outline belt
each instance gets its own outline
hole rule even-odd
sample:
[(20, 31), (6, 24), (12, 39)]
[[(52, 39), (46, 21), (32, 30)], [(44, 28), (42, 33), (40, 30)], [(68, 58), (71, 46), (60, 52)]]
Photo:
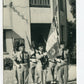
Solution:
[(30, 59), (30, 62), (37, 63), (37, 60), (35, 59)]
[(37, 60), (36, 62), (30, 61), (32, 63), (37, 63)]
[(56, 61), (49, 60), (49, 62), (56, 63)]
[(21, 63), (21, 65), (28, 65), (28, 63)]
[(17, 64), (27, 64), (29, 63), (24, 63), (21, 61), (16, 61)]

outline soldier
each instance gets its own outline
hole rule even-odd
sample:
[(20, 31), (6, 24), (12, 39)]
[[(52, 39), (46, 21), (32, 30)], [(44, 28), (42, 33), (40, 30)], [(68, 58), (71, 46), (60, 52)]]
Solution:
[(49, 67), (47, 68), (48, 72), (47, 76), (48, 74), (47, 81), (51, 82), (51, 84), (54, 83), (56, 83), (55, 78), (56, 80), (55, 68), (57, 64), (57, 61), (55, 61), (55, 57), (54, 59), (49, 59)]
[(43, 57), (41, 58), (42, 70), (42, 83), (45, 84), (46, 84), (47, 74), (47, 68), (49, 65), (49, 59), (47, 55), (47, 54), (46, 50), (44, 53), (43, 51)]
[(30, 71), (29, 75), (30, 73), (29, 77), (29, 81), (35, 83), (35, 70), (37, 63), (36, 56), (35, 52), (36, 54), (35, 49), (31, 49), (30, 52)]
[(64, 53), (63, 55), (64, 51), (64, 44), (60, 44), (59, 53), (57, 57), (56, 56), (55, 60), (57, 63), (56, 67), (55, 68), (55, 73), (56, 75), (55, 80), (56, 78), (59, 82), (59, 84), (62, 84), (60, 82), (64, 83), (63, 82), (63, 68), (61, 68), (58, 70), (59, 67), (62, 67), (60, 66), (64, 63), (62, 63), (63, 61), (61, 60), (64, 60)]
[(15, 53), (17, 54), (13, 54), (14, 59), (13, 60), (16, 67), (16, 73), (17, 77), (16, 75), (17, 83), (18, 84), (28, 84), (28, 79), (29, 67), (30, 65), (28, 52), (25, 52), (25, 47), (23, 43), (19, 45), (18, 50), (20, 50)]
[(60, 59), (57, 59), (60, 58), (64, 59), (64, 56), (61, 55), (63, 54), (62, 51), (64, 47), (64, 45), (61, 45), (59, 50), (59, 54), (56, 55), (59, 55), (55, 57), (59, 57), (57, 58), (52, 58), (54, 59), (49, 59), (49, 64), (48, 71), (48, 75), (50, 72), (51, 76), (50, 74), (50, 80), (48, 80), (52, 82), (50, 83), (56, 83), (57, 81), (57, 74), (58, 72), (57, 71), (58, 63), (60, 63)]
[(59, 82), (59, 84), (67, 84), (67, 69), (66, 56), (67, 52), (68, 53), (64, 48), (64, 44), (61, 44), (60, 47), (59, 52), (59, 56), (56, 57), (58, 58), (54, 59), (57, 61), (57, 65), (55, 69), (57, 70), (55, 70), (57, 74), (57, 79)]
[(43, 46), (41, 44), (38, 48), (38, 50), (36, 50), (36, 55), (37, 63), (35, 71), (35, 76), (37, 77), (35, 77), (38, 84), (42, 84), (42, 68), (41, 59), (43, 56)]

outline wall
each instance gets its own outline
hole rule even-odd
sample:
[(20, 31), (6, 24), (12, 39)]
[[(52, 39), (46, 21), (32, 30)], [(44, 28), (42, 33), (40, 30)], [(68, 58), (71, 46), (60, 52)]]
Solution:
[(21, 15), (25, 17), (23, 18), (30, 19), (28, 18), (28, 14), (29, 12), (29, 17), (31, 17), (30, 20), (31, 18), (31, 23), (51, 23), (52, 22), (53, 14), (53, 0), (50, 0), (50, 7), (32, 7), (28, 8), (28, 3), (29, 5), (28, 1), (30, 0), (13, 0), (9, 1), (10, 0), (4, 0), (4, 5), (5, 5), (7, 6), (3, 8), (3, 12), (4, 12), (3, 16), (4, 22), (3, 21), (4, 29), (12, 29), (13, 24), (14, 24), (12, 20), (15, 20), (13, 19), (15, 16), (11, 14), (15, 14), (13, 13), (14, 11), (14, 9), (11, 9), (10, 6), (9, 7), (11, 1), (13, 2), (13, 5), (15, 8), (20, 14)]
[[(31, 42), (30, 26), (29, 13), (27, 10), (29, 10), (29, 8), (28, 4), (29, 4), (27, 0), (23, 1), (25, 0), (21, 0), (19, 3), (19, 0), (14, 1), (14, 0), (13, 1), (13, 7), (15, 8), (9, 8), (9, 6), (10, 2), (4, 3), (8, 6), (5, 8), (4, 9), (5, 13), (4, 14), (4, 25), (3, 23), (4, 27), (4, 29), (7, 30), (6, 33), (6, 40), (7, 52), (10, 52), (11, 53), (13, 49), (13, 46), (12, 39), (16, 38), (21, 38), (25, 39), (26, 50), (30, 49), (29, 48), (29, 46), (27, 38), (27, 36), (30, 42)], [(12, 16), (13, 17), (10, 17), (10, 11), (13, 11), (11, 12)], [(5, 27), (6, 25), (7, 23), (7, 26), (10, 26), (10, 28), (6, 28), (8, 27)], [(10, 31), (9, 29), (10, 29), (12, 30)], [(12, 27), (11, 25), (12, 22)], [(8, 14), (8, 18), (7, 16)], [(11, 18), (11, 20), (9, 19)], [(12, 38), (11, 37), (12, 35)]]
[(3, 28), (6, 29), (12, 29), (11, 24), (11, 18), (10, 7), (4, 7), (3, 10)]
[[(26, 36), (28, 36), (28, 37), (31, 43), (31, 35), (30, 22), (31, 20), (31, 23), (50, 23), (48, 24), (52, 23), (53, 13), (53, 0), (50, 0), (50, 8), (41, 8), (31, 7), (30, 10), (28, 4), (29, 4), (27, 0), (15, 0), (17, 1), (13, 0), (13, 4), (14, 8), (10, 8), (9, 10), (12, 11), (11, 14), (10, 14), (8, 10), (7, 11), (4, 12), (6, 12), (5, 15), (5, 17), (8, 12), (8, 15), (11, 15), (12, 14), (11, 19), (11, 21), (9, 16), (8, 16), (6, 20), (5, 18), (5, 22), (9, 22), (12, 23), (12, 27), (9, 28), (12, 29), (12, 34), (11, 32), (9, 36), (13, 35), (12, 36), (14, 37), (10, 38), (6, 38), (6, 42), (8, 47), (7, 50), (9, 53), (11, 50), (13, 45), (12, 44), (12, 38), (15, 39), (13, 38), (18, 38), (19, 35), (20, 38), (24, 38), (25, 40), (26, 50), (30, 49), (29, 48), (28, 41)], [(7, 36), (9, 33), (9, 31), (7, 31)], [(4, 29), (7, 29), (7, 27), (4, 27)], [(32, 16), (31, 17), (31, 18), (28, 17)], [(11, 26), (11, 24), (8, 25)], [(7, 3), (8, 4), (11, 2)], [(7, 8), (9, 8), (8, 6)], [(18, 37), (17, 35), (18, 33)], [(10, 45), (11, 43), (11, 47)]]
[(31, 23), (51, 23), (52, 21), (52, 16), (53, 18), (52, 12), (52, 8), (36, 8), (38, 7), (34, 8), (36, 7), (32, 7), (30, 8), (31, 12)]
[(52, 22), (53, 14), (53, 5), (52, 1), (54, 0), (50, 0), (50, 7), (32, 7), (30, 8), (31, 18), (31, 23), (51, 23)]

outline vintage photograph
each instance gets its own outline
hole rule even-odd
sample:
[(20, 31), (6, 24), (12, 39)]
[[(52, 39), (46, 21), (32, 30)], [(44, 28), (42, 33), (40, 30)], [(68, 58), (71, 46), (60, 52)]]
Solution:
[(76, 64), (76, 0), (3, 0), (3, 84), (77, 84)]

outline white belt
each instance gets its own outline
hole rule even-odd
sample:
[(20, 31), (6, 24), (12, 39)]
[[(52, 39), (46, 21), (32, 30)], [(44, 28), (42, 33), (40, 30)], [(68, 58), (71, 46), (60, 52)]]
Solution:
[(37, 60), (35, 59), (30, 59), (30, 62), (37, 62)]
[(28, 63), (21, 63), (21, 65), (28, 65)]

